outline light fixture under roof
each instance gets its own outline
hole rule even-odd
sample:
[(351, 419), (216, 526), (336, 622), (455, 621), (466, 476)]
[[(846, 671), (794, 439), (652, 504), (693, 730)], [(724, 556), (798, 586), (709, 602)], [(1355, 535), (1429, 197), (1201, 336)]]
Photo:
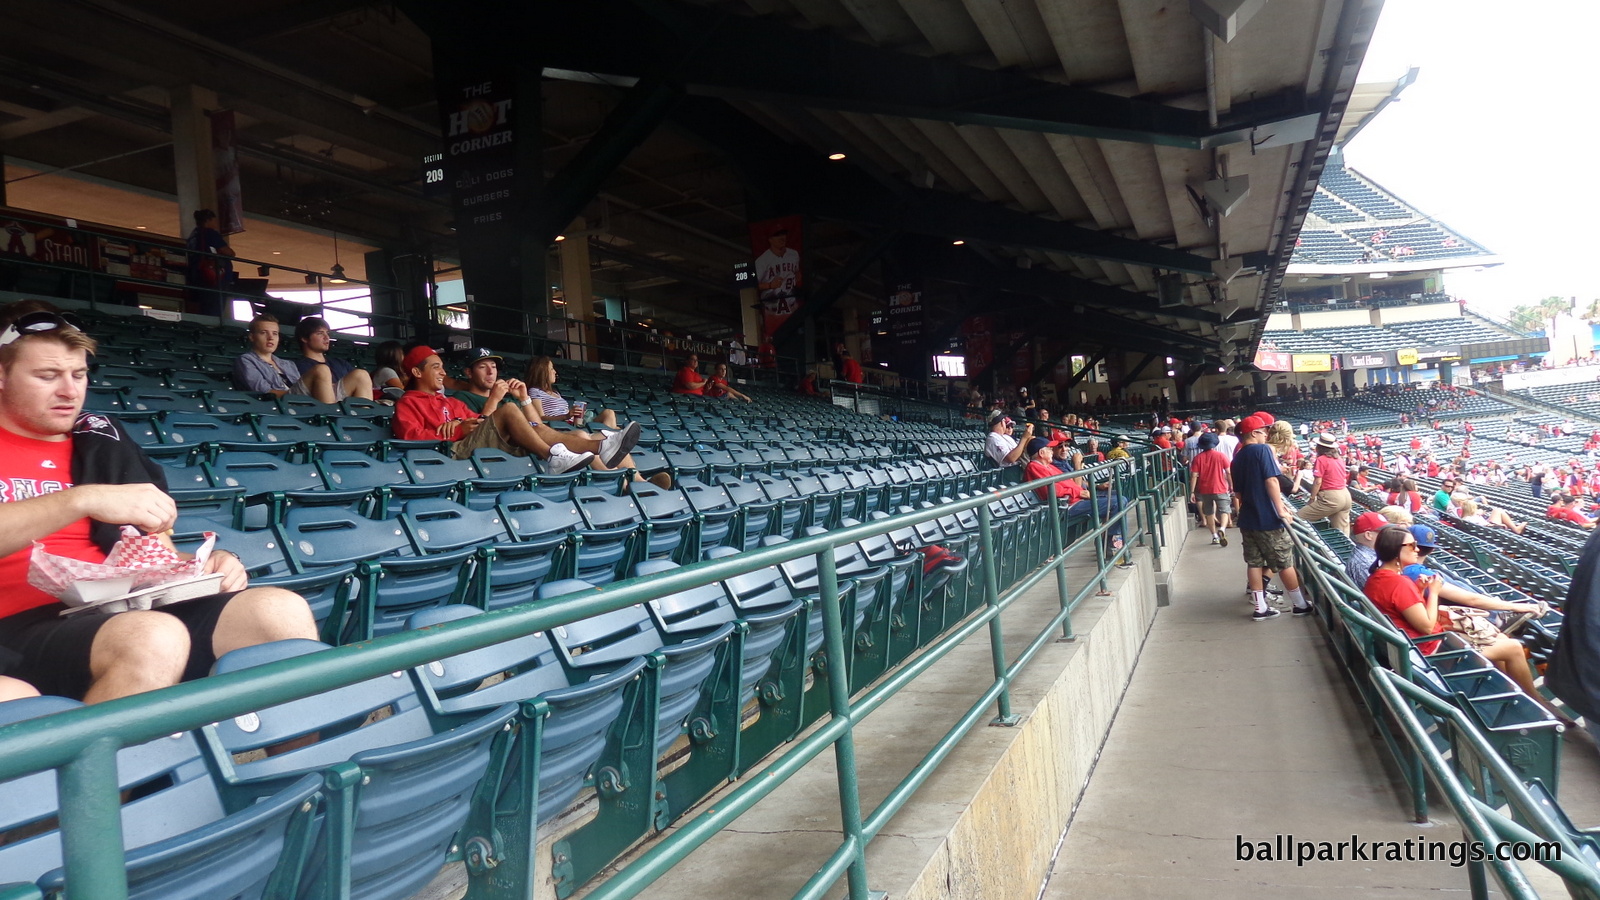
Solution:
[(147, 230), (147, 226), (143, 225), (135, 225), (136, 230)]
[(344, 270), (341, 264), (335, 263), (330, 272), (330, 276), (328, 280), (330, 284), (344, 284), (349, 282)]
[(829, 154), (827, 158), (832, 161), (840, 161), (846, 159), (846, 154), (839, 152), (834, 152), (836, 153)]
[(566, 236), (563, 234), (558, 234), (554, 239), (555, 242), (561, 242), (566, 240)]
[(952, 241), (952, 246), (963, 246), (966, 242), (962, 239), (957, 239)]

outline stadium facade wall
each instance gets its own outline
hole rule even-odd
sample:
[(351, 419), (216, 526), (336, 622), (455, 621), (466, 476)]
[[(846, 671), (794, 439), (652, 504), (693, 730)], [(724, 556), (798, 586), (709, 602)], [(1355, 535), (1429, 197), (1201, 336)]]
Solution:
[(1375, 325), (1455, 318), (1461, 317), (1460, 307), (1454, 303), (1434, 303), (1425, 305), (1385, 307), (1378, 310), (1382, 320), (1371, 322)]
[[(1073, 618), (1078, 637), (1069, 659), (1034, 707), (1013, 707), (1027, 716), (1010, 734), (1010, 743), (985, 774), (980, 785), (931, 858), (904, 892), (888, 884), (890, 896), (918, 900), (1007, 900), (1037, 896), (1051, 866), (1053, 855), (1087, 784), (1155, 616), (1157, 571), (1172, 572), (1188, 526), (1185, 507), (1175, 503), (1164, 515), (1168, 540), (1160, 561), (1141, 554), (1136, 569), (1115, 588), (1114, 597), (1087, 600)], [(969, 737), (947, 763), (959, 769), (975, 738), (1002, 741), (1008, 732), (992, 729)]]
[(1364, 326), (1372, 325), (1372, 310), (1364, 309), (1308, 313), (1298, 313), (1294, 315), (1297, 330), (1303, 330)]

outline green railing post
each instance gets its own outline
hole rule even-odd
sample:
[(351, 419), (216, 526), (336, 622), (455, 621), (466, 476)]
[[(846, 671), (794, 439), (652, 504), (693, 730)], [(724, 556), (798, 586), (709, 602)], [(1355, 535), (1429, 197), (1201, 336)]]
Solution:
[[(832, 546), (817, 554), (819, 601), (822, 605), (828, 666), (826, 675), (832, 716), (848, 722), (851, 718), (850, 694), (846, 659), (849, 649), (845, 646), (838, 580)], [(853, 724), (843, 730), (834, 743), (842, 825), (847, 840), (854, 842), (854, 855), (847, 872), (850, 900), (871, 900), (867, 880), (865, 851), (866, 841), (863, 829), (853, 737)]]
[[(995, 561), (992, 514), (989, 505), (985, 504), (977, 507), (980, 530), (980, 543), (985, 573), (984, 598), (986, 606), (996, 609), (996, 613), (989, 623), (991, 650), (994, 674), (997, 682), (1004, 682), (1008, 668), (1005, 653), (1001, 620), (998, 609), (999, 601), (998, 567)], [(1011, 712), (1008, 684), (1002, 684), (997, 700), (997, 716), (989, 724), (999, 726), (1011, 726), (1020, 722), (1020, 717)]]
[(57, 774), (60, 809), (60, 827), (67, 888), (72, 897), (98, 900), (126, 900), (128, 893), (124, 859), (117, 766), (118, 743), (108, 737), (91, 741), (69, 762), (61, 766)]
[[(1070, 606), (1069, 588), (1065, 571), (1066, 544), (1062, 528), (1061, 508), (1059, 498), (1052, 485), (1047, 492), (1052, 540), (1053, 558), (1060, 607), (1065, 612)], [(1071, 641), (1076, 640), (1069, 612), (1062, 623), (1062, 641)], [(1092, 496), (1090, 500), (1091, 506), (1096, 502)]]
[[(1107, 564), (1106, 544), (1107, 536), (1099, 533), (1102, 522), (1099, 497), (1095, 496), (1098, 487), (1091, 483), (1090, 490), (1091, 533), (1095, 536), (1092, 540), (1095, 548), (1097, 579), (1097, 596), (1109, 596), (1110, 592), (1105, 575)], [(1110, 499), (1116, 492), (1116, 467), (1112, 468), (1112, 479), (1107, 486), (1107, 504), (1109, 514)]]

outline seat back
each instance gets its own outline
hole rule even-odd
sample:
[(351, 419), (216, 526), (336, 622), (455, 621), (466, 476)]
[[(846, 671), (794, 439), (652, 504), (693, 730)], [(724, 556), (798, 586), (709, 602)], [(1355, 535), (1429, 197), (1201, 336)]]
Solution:
[(510, 541), (511, 538), (500, 512), (496, 510), (473, 510), (443, 498), (421, 498), (406, 501), (400, 519), (416, 550), (423, 553), (434, 553)]

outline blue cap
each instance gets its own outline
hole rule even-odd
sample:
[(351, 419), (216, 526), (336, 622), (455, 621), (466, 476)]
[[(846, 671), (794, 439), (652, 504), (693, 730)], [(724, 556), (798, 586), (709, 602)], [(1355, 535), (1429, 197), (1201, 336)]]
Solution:
[(1421, 564), (1412, 564), (1403, 568), (1401, 574), (1414, 580), (1421, 577), (1437, 574), (1428, 566)]
[(1213, 449), (1218, 446), (1219, 440), (1215, 434), (1208, 432), (1202, 432), (1198, 439), (1197, 446), (1201, 451)]
[(1412, 525), (1409, 529), (1419, 546), (1424, 548), (1435, 549), (1439, 547), (1435, 535), (1434, 531), (1431, 527), (1424, 525)]

